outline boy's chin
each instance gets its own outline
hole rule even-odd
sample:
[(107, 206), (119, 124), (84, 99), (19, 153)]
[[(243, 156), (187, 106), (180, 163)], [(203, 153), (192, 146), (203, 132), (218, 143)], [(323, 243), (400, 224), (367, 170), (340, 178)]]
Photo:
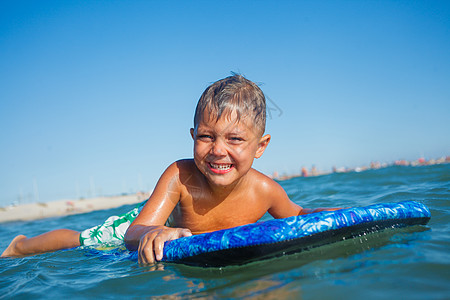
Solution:
[(235, 176), (237, 175), (231, 176), (224, 176), (218, 175), (220, 176), (215, 175), (217, 176), (206, 176), (207, 181), (209, 182), (210, 186), (214, 186), (214, 187), (226, 189), (227, 188), (233, 188), (242, 180), (245, 175), (241, 176)]
[(231, 187), (234, 186), (234, 185), (236, 181), (224, 182), (209, 181), (209, 184), (214, 187), (217, 188), (226, 189)]
[(204, 174), (207, 180), (211, 185), (219, 187), (227, 187), (231, 185), (236, 182), (236, 181), (240, 179), (235, 177), (237, 176), (231, 176), (233, 175), (229, 173), (225, 174), (215, 174), (210, 171), (206, 174)]

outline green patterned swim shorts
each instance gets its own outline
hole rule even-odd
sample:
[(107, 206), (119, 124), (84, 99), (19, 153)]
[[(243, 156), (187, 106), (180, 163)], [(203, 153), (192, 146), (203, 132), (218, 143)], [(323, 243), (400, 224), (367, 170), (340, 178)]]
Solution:
[(124, 236), (128, 228), (140, 212), (146, 202), (146, 200), (138, 205), (133, 209), (127, 213), (116, 216), (112, 216), (107, 219), (103, 224), (85, 230), (81, 232), (80, 237), (80, 244), (83, 246), (89, 246), (103, 244), (114, 244), (123, 242)]

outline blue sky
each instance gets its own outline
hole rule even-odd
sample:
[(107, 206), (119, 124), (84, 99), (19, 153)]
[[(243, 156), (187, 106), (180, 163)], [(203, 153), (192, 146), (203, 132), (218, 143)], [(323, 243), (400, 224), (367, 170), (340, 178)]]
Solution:
[(0, 207), (15, 201), (30, 202), (39, 198), (40, 202), (97, 195), (111, 195), (152, 189), (160, 175), (172, 161), (192, 156), (192, 141), (189, 134), (197, 99), (209, 84), (235, 71), (260, 84), (268, 99), (269, 113), (266, 131), (272, 135), (272, 141), (263, 157), (255, 162), (255, 168), (265, 173), (297, 173), (302, 166), (330, 170), (333, 165), (353, 167), (376, 161), (389, 162), (398, 159), (436, 158), (450, 154), (450, 2), (445, 1), (26, 1), (0, 1)]

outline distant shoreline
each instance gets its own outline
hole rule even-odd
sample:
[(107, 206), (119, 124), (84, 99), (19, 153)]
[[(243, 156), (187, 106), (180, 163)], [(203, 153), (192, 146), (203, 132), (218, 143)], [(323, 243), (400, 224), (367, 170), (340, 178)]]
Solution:
[(336, 168), (334, 166), (331, 172), (317, 170), (315, 166), (312, 167), (310, 171), (303, 167), (302, 168), (301, 173), (295, 174), (286, 174), (280, 175), (276, 170), (272, 175), (268, 175), (273, 179), (281, 181), (286, 180), (293, 178), (300, 177), (312, 177), (337, 173), (361, 172), (364, 171), (384, 168), (392, 166), (411, 166), (415, 167), (420, 166), (426, 166), (444, 164), (450, 163), (450, 156), (447, 156), (436, 159), (425, 160), (427, 159), (422, 158), (412, 161), (402, 160), (397, 160), (392, 163), (371, 162), (369, 166), (364, 166), (352, 168), (342, 167)]
[[(75, 200), (63, 200), (41, 203), (35, 203), (12, 205), (4, 207), (0, 207), (0, 223), (19, 221), (27, 221), (47, 218), (85, 213), (98, 210), (109, 209), (119, 207), (123, 205), (139, 203), (149, 198), (150, 193), (144, 193), (140, 192), (135, 194), (130, 195), (103, 197), (90, 198)], [(280, 175), (276, 172), (271, 176), (273, 179), (281, 181), (297, 177), (308, 177), (324, 175), (335, 173), (360, 172), (368, 170), (378, 169), (393, 166), (421, 166), (441, 164), (445, 164), (450, 163), (450, 155), (439, 159), (426, 160), (422, 158), (411, 162), (404, 160), (398, 160), (391, 164), (383, 163), (373, 162), (368, 166), (353, 168), (339, 168), (335, 169), (331, 172), (322, 172), (318, 171), (313, 168), (310, 172), (306, 172), (303, 174)]]
[(63, 200), (41, 203), (30, 203), (4, 207), (0, 207), (0, 223), (3, 223), (17, 221), (28, 221), (47, 218), (78, 214), (99, 210), (115, 208), (123, 205), (139, 203), (143, 201), (149, 197), (150, 193), (138, 193), (136, 194), (120, 196), (100, 197), (76, 200)]

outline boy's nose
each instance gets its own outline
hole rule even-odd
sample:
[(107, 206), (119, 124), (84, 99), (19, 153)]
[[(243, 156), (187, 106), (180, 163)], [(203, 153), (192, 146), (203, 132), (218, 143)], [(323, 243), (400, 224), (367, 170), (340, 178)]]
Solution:
[(221, 156), (226, 155), (226, 146), (224, 142), (219, 139), (217, 139), (213, 144), (212, 148), (211, 149), (211, 153), (216, 156)]

